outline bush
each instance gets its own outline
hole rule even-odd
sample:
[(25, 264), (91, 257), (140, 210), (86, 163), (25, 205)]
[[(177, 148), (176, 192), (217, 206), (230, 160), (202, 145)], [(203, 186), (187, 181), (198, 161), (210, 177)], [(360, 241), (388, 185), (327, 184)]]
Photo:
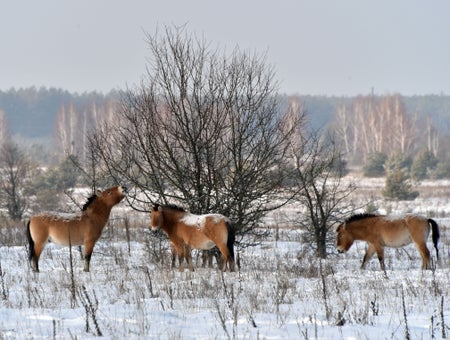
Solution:
[(382, 193), (385, 198), (395, 200), (413, 200), (418, 197), (419, 193), (412, 190), (412, 185), (410, 181), (409, 171), (409, 167), (411, 166), (410, 158), (405, 158), (402, 154), (398, 154), (390, 157), (386, 162), (386, 182), (385, 189)]
[(446, 179), (450, 178), (450, 159), (448, 159), (444, 161), (439, 161), (436, 166), (431, 172), (431, 177), (434, 179)]
[(434, 154), (428, 150), (423, 150), (425, 151), (420, 152), (414, 160), (411, 170), (411, 177), (415, 180), (422, 180), (430, 177), (430, 171), (436, 168), (438, 161)]
[(387, 155), (384, 153), (377, 152), (369, 155), (366, 163), (363, 168), (363, 172), (364, 176), (369, 177), (381, 177), (385, 175), (385, 168), (384, 166), (387, 159)]
[(401, 153), (397, 153), (388, 157), (388, 158), (385, 163), (385, 167), (386, 173), (387, 174), (391, 171), (397, 169), (402, 169), (407, 173), (409, 174), (412, 166), (412, 158)]
[(331, 167), (331, 174), (337, 177), (341, 177), (347, 175), (349, 172), (349, 170), (347, 166), (347, 161), (345, 160), (341, 157), (337, 157), (333, 162), (332, 166)]
[(408, 174), (403, 170), (399, 169), (391, 172), (387, 175), (385, 189), (382, 193), (385, 198), (395, 200), (413, 200), (419, 196), (418, 191), (412, 191), (412, 186)]

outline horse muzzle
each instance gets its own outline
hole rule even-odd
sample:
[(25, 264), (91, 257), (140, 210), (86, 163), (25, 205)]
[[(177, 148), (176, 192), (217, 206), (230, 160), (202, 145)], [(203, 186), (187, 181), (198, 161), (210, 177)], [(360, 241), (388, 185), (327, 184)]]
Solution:
[(341, 253), (345, 253), (345, 249), (341, 248), (339, 248), (337, 249), (338, 253), (343, 254)]

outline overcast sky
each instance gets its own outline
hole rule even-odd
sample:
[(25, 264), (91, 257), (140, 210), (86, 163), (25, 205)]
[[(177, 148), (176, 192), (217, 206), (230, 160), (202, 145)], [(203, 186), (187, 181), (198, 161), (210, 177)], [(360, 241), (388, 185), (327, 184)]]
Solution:
[(187, 24), (189, 32), (201, 35), (214, 44), (231, 50), (237, 46), (242, 49), (267, 53), (267, 62), (274, 66), (281, 92), (292, 94), (352, 95), (369, 93), (372, 89), (378, 94), (398, 92), (405, 95), (422, 94), (450, 94), (450, 0), (379, 0), (375, 1), (357, 0), (283, 0), (277, 1), (255, 0), (229, 0), (225, 1), (203, 0), (154, 1), (148, 0), (38, 0), (0, 0), (0, 91), (15, 87), (41, 86), (62, 88), (73, 92), (98, 91), (107, 92), (112, 89), (121, 89), (138, 84), (145, 71), (146, 59), (148, 55), (144, 32), (153, 34), (158, 26)]

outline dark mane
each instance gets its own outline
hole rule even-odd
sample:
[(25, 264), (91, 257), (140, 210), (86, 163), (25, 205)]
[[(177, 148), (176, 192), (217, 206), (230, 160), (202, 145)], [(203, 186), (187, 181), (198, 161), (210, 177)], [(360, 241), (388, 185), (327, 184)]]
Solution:
[(345, 223), (348, 223), (364, 219), (372, 217), (376, 217), (379, 215), (367, 213), (360, 213), (362, 214), (357, 214), (353, 215), (345, 220)]
[(155, 204), (154, 209), (158, 209), (159, 205), (160, 206), (163, 208), (165, 208), (182, 212), (186, 212), (187, 211), (183, 208), (177, 205), (173, 204), (169, 204), (163, 205)]
[(94, 202), (97, 197), (96, 193), (95, 195), (94, 193), (93, 195), (89, 197), (84, 205), (83, 204), (82, 211), (86, 211), (89, 206)]

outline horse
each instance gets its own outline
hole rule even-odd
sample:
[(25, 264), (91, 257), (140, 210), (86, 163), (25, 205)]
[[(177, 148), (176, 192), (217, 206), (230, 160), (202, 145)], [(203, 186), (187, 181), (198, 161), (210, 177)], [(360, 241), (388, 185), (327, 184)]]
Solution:
[[(214, 214), (196, 215), (188, 212), (176, 205), (161, 205), (157, 204), (153, 206), (150, 216), (152, 232), (162, 229), (168, 236), (172, 249), (175, 249), (179, 256), (179, 260), (184, 257), (187, 261), (191, 272), (193, 269), (192, 264), (192, 260), (190, 252), (191, 248), (205, 250), (207, 250), (217, 246), (223, 256), (222, 271), (228, 270), (234, 271), (234, 252), (235, 232), (231, 221), (226, 217), (220, 214)], [(183, 269), (180, 262), (179, 270)]]
[(94, 246), (101, 235), (102, 231), (108, 220), (112, 207), (121, 202), (125, 195), (127, 188), (122, 186), (114, 186), (103, 191), (99, 191), (88, 198), (80, 213), (72, 214), (52, 213), (48, 212), (33, 216), (27, 223), (27, 235), (29, 246), (29, 260), (32, 268), (35, 272), (39, 272), (38, 262), (41, 254), (49, 240), (57, 244), (65, 246), (80, 246), (84, 244), (84, 271), (89, 273), (90, 267), (90, 262)]
[[(187, 245), (185, 243), (181, 253), (178, 253), (175, 244), (170, 240), (169, 243), (171, 254), (171, 269), (175, 268), (175, 265), (177, 258), (180, 268), (183, 264), (184, 259), (192, 271), (194, 269), (190, 266), (192, 258), (190, 255), (191, 253), (191, 248)], [(221, 256), (219, 249), (216, 246), (210, 249), (201, 251), (201, 256), (202, 266), (204, 269), (207, 265), (208, 268), (213, 268), (213, 257), (215, 258), (218, 266), (221, 266), (222, 261)]]
[(337, 248), (340, 253), (348, 251), (355, 240), (367, 241), (368, 246), (362, 262), (361, 269), (364, 269), (367, 262), (373, 255), (376, 251), (380, 264), (381, 268), (385, 273), (384, 254), (384, 247), (390, 247), (399, 248), (414, 242), (422, 258), (422, 269), (431, 269), (430, 251), (428, 249), (426, 244), (431, 228), (432, 234), (432, 239), (436, 252), (437, 260), (439, 257), (438, 249), (439, 231), (438, 224), (432, 219), (417, 215), (395, 216), (390, 216), (370, 214), (358, 214), (350, 217), (340, 224), (336, 230), (337, 234)]
[(202, 263), (202, 267), (206, 267), (211, 268), (213, 267), (213, 258), (215, 258), (218, 266), (221, 266), (222, 261), (221, 260), (221, 255), (219, 249), (216, 247), (210, 248), (212, 249), (202, 251), (201, 255)]
[(169, 240), (169, 244), (171, 253), (171, 269), (175, 268), (176, 260), (177, 259), (178, 259), (179, 267), (180, 269), (183, 265), (183, 261), (186, 260), (187, 264), (192, 268), (190, 260), (192, 259), (186, 254), (191, 254), (191, 248), (187, 245), (182, 243), (182, 247), (180, 252), (177, 251), (177, 245), (173, 242)]

